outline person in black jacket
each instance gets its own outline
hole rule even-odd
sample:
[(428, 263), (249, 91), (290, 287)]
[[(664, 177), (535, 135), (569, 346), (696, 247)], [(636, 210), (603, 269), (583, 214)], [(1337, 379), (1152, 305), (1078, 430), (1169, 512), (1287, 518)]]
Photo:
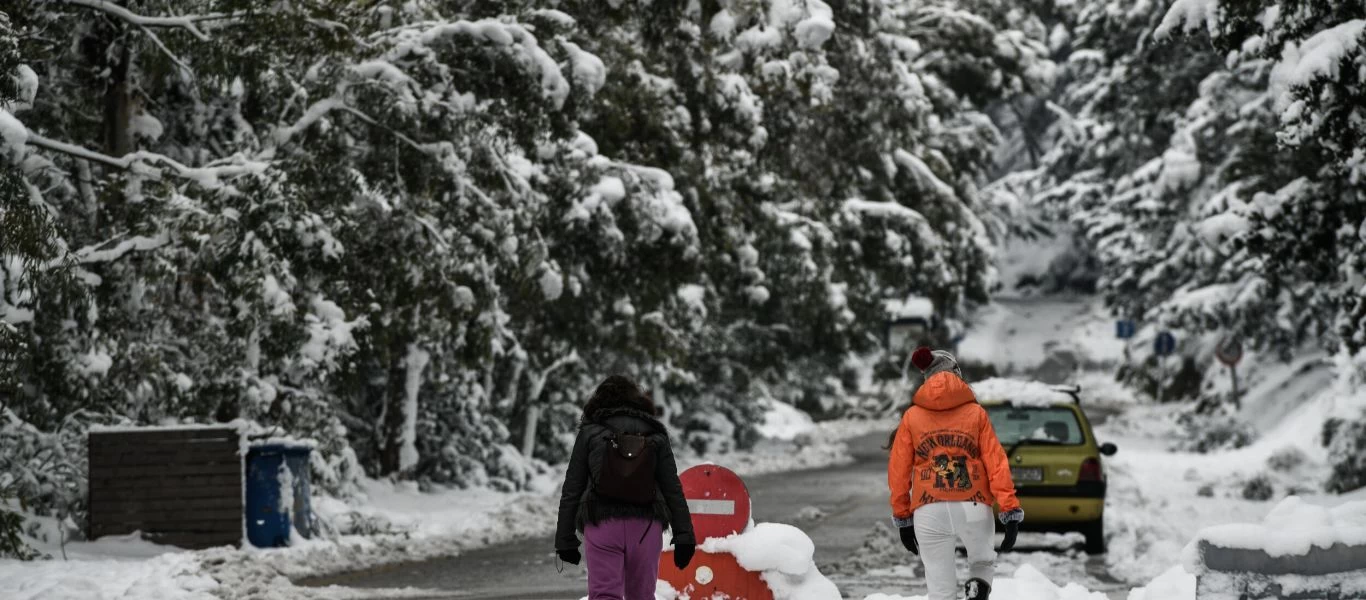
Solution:
[[(665, 525), (672, 528), (675, 565), (685, 569), (695, 551), (696, 541), (666, 428), (655, 416), (654, 403), (630, 378), (615, 374), (601, 383), (585, 406), (562, 489), (555, 541), (556, 554), (565, 562), (578, 565), (581, 558), (576, 530), (582, 532), (586, 545), (589, 591), (589, 600), (654, 600)], [(612, 450), (614, 436), (621, 434), (642, 434), (653, 449), (655, 463), (653, 503), (635, 504), (601, 496), (596, 490), (606, 453)]]

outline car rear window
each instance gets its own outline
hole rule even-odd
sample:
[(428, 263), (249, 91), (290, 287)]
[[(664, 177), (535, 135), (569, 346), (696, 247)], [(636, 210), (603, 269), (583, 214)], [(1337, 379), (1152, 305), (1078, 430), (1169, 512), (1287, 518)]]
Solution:
[(1009, 446), (1023, 440), (1048, 440), (1062, 444), (1075, 445), (1083, 444), (1085, 440), (1080, 424), (1073, 410), (1062, 408), (991, 406), (986, 408), (997, 435), (1002, 445)]

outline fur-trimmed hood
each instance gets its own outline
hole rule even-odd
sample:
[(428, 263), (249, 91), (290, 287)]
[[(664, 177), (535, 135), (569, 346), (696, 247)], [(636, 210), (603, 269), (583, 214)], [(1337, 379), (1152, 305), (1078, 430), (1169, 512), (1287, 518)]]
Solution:
[(580, 428), (591, 424), (608, 426), (608, 421), (618, 417), (629, 417), (644, 423), (649, 432), (663, 434), (667, 434), (667, 429), (665, 425), (638, 405), (632, 403), (622, 402), (597, 409), (592, 413), (583, 415), (580, 422)]

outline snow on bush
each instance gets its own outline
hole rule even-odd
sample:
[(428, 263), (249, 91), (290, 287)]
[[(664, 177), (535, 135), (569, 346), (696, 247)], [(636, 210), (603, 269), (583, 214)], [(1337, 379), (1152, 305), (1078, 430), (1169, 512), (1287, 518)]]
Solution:
[(19, 64), (11, 75), (16, 86), (16, 99), (9, 103), (0, 103), (0, 108), (18, 113), (31, 108), (37, 94), (39, 85), (39, 79), (35, 71), (29, 66), (25, 64)]
[(20, 162), (26, 154), (25, 145), (28, 140), (28, 130), (20, 121), (4, 109), (0, 108), (0, 146), (0, 157), (6, 157), (15, 162)]
[(1198, 30), (1202, 26), (1213, 36), (1218, 34), (1220, 14), (1219, 0), (1177, 0), (1171, 6), (1161, 22), (1154, 32), (1155, 37), (1161, 39), (1167, 38), (1178, 26), (1182, 27), (1183, 32), (1190, 33)]
[(814, 423), (808, 414), (786, 403), (769, 398), (763, 421), (757, 428), (760, 434), (767, 438), (785, 440), (792, 440), (800, 435), (808, 432), (814, 428)]
[(818, 48), (828, 40), (835, 28), (832, 11), (829, 5), (821, 0), (807, 0), (808, 17), (798, 22), (794, 28), (794, 32), (801, 46), (808, 48)]
[[(1011, 600), (1107, 600), (1104, 593), (1090, 591), (1078, 583), (1068, 583), (1061, 586), (1052, 582), (1036, 568), (1027, 564), (1019, 567), (1012, 578), (995, 578), (992, 584), (992, 597), (1007, 598)], [(871, 594), (863, 600), (926, 600), (927, 596), (903, 596), (883, 594)]]
[(722, 538), (710, 538), (699, 547), (702, 551), (710, 553), (731, 553), (743, 569), (761, 572), (761, 577), (774, 593), (775, 600), (838, 600), (842, 598), (834, 584), (819, 572), (813, 559), (815, 547), (811, 539), (801, 530), (790, 525), (774, 523), (759, 523), (742, 533)]
[(1289, 496), (1276, 505), (1266, 516), (1262, 524), (1229, 524), (1206, 528), (1197, 533), (1196, 542), (1205, 541), (1218, 547), (1254, 550), (1261, 550), (1272, 556), (1306, 555), (1313, 547), (1328, 548), (1336, 544), (1357, 545), (1366, 544), (1366, 501), (1351, 501), (1332, 508), (1310, 504), (1297, 496)]
[(1271, 86), (1276, 102), (1277, 108), (1283, 111), (1282, 116), (1287, 120), (1298, 118), (1303, 107), (1295, 103), (1292, 93), (1294, 87), (1307, 85), (1317, 78), (1324, 77), (1334, 80), (1339, 78), (1343, 58), (1352, 55), (1360, 43), (1366, 28), (1366, 20), (1354, 19), (1319, 32), (1299, 44), (1289, 43), (1283, 48), (1281, 59), (1271, 71)]

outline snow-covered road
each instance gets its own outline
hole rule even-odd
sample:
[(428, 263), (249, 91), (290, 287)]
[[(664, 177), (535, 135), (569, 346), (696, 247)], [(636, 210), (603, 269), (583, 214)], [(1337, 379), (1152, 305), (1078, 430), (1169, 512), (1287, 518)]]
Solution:
[[(756, 521), (788, 523), (802, 528), (815, 542), (817, 566), (837, 584), (845, 598), (860, 599), (871, 593), (924, 594), (924, 585), (917, 561), (900, 547), (889, 525), (885, 482), (886, 454), (881, 448), (886, 434), (874, 433), (849, 441), (855, 463), (812, 470), (747, 477)], [(582, 597), (587, 584), (581, 567), (566, 567), (563, 573), (557, 572), (547, 538), (534, 538), (472, 551), (457, 557), (399, 565), (341, 576), (306, 581), (301, 583), (387, 589), (410, 587), (449, 591), (432, 597), (474, 600), (570, 600)], [(1109, 575), (1105, 557), (1090, 557), (1066, 546), (1080, 542), (1080, 538), (1023, 534), (1019, 552), (1002, 557), (997, 574), (1008, 577), (1022, 564), (1033, 565), (1056, 582), (1083, 581), (1089, 589), (1112, 592), (1111, 598), (1124, 599), (1130, 586)], [(1101, 421), (1109, 411), (1099, 411)]]

